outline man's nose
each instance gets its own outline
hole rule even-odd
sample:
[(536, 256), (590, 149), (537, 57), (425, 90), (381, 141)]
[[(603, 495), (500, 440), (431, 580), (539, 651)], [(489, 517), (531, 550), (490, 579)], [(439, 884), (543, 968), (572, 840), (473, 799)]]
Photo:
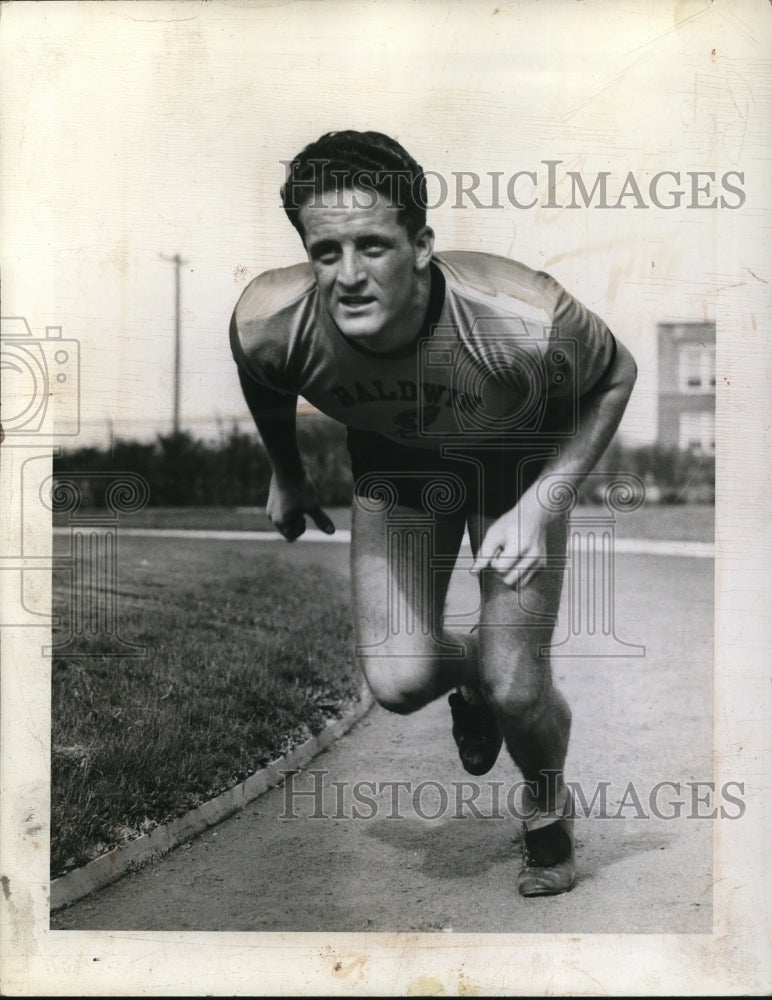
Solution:
[(337, 277), (340, 284), (347, 286), (353, 286), (359, 284), (365, 279), (365, 275), (361, 255), (353, 250), (343, 252), (340, 259)]

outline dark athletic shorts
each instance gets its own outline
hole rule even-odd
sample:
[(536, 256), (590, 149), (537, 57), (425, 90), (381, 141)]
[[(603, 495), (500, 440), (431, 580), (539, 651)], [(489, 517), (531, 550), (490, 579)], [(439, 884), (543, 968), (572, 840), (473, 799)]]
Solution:
[[(538, 479), (549, 457), (531, 455), (525, 447), (500, 446), (458, 445), (446, 446), (446, 452), (403, 445), (375, 432), (348, 427), (347, 444), (351, 460), (355, 495), (380, 504), (398, 504), (431, 513), (448, 513), (461, 509), (466, 513), (478, 512), (490, 517), (497, 517), (514, 507), (522, 493)], [(454, 454), (446, 454), (449, 446)]]

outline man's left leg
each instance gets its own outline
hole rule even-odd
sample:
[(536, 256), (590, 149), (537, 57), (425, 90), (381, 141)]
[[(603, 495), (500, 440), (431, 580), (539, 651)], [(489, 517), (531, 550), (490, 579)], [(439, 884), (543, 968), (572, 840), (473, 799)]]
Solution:
[[(549, 657), (539, 651), (550, 644), (560, 600), (567, 535), (566, 519), (558, 519), (551, 524), (548, 537), (548, 554), (557, 566), (539, 570), (525, 587), (516, 592), (504, 584), (494, 569), (483, 570), (480, 581), (482, 600), (479, 634), (480, 662), (480, 685), (483, 696), (497, 714), (509, 753), (528, 784), (525, 803), (534, 815), (525, 822), (526, 863), (518, 884), (522, 895), (541, 895), (567, 891), (575, 881), (571, 821), (566, 818), (571, 806), (563, 776), (572, 716), (568, 704), (554, 685)], [(475, 552), (493, 519), (477, 515), (470, 519), (470, 537)]]

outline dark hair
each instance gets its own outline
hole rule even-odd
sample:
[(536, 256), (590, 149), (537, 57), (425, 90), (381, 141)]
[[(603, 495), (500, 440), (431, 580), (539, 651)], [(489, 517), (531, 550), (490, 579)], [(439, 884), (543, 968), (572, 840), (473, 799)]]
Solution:
[(389, 198), (391, 203), (399, 209), (398, 219), (412, 238), (426, 223), (427, 189), (423, 169), (398, 142), (384, 134), (372, 131), (362, 132), (349, 130), (328, 132), (307, 146), (288, 164), (287, 179), (281, 190), (282, 204), (289, 220), (303, 238), (304, 234), (299, 217), (300, 209), (319, 194), (332, 191), (337, 193), (349, 187), (375, 191)]

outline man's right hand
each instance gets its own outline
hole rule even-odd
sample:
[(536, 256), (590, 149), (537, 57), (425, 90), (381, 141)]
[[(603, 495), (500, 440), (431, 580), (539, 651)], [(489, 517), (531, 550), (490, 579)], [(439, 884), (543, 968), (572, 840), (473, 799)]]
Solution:
[(297, 481), (280, 483), (274, 474), (271, 479), (266, 510), (267, 515), (278, 532), (288, 541), (293, 541), (302, 535), (306, 529), (305, 514), (309, 515), (324, 533), (331, 534), (336, 530), (333, 522), (320, 506), (315, 488), (309, 477), (305, 474)]

